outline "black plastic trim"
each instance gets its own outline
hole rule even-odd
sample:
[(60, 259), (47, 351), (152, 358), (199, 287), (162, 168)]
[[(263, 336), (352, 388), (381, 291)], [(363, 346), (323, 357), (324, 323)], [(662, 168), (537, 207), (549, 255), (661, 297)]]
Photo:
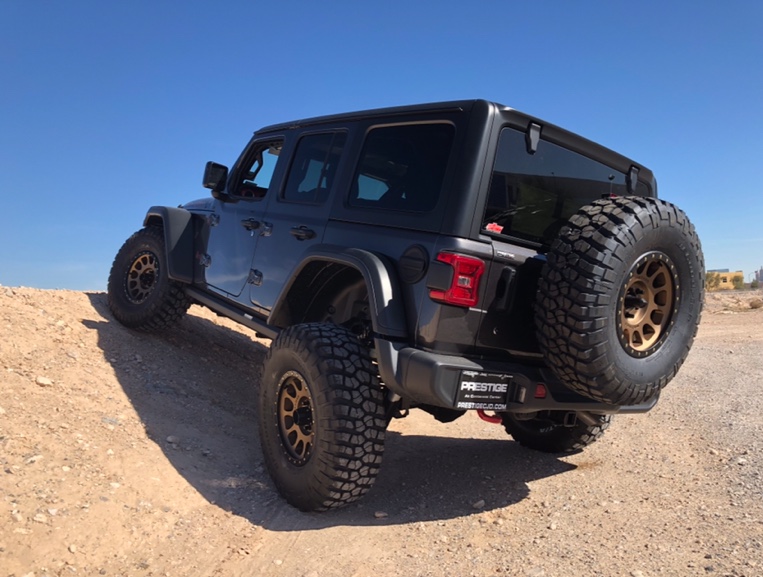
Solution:
[[(522, 401), (510, 398), (506, 412), (525, 413), (548, 410), (561, 411), (586, 411), (596, 413), (641, 413), (649, 411), (657, 402), (657, 397), (641, 405), (623, 406), (604, 404), (582, 396), (564, 387), (542, 366), (535, 367), (513, 363), (479, 361), (467, 358), (433, 353), (410, 347), (397, 345), (377, 339), (376, 343), (380, 370), (383, 366), (391, 364), (397, 368), (393, 374), (380, 373), (384, 384), (397, 393), (415, 403), (425, 404), (448, 408), (455, 408), (461, 370), (512, 374), (515, 388), (525, 387), (526, 394), (522, 395)], [(547, 392), (545, 398), (536, 399), (533, 394), (538, 383), (544, 384)]]
[(541, 136), (541, 126), (535, 122), (531, 122), (528, 126), (525, 135), (527, 153), (532, 155), (536, 153), (537, 151)]
[(144, 220), (144, 226), (154, 224), (158, 218), (162, 223), (167, 254), (168, 274), (170, 279), (189, 284), (193, 282), (193, 271), (194, 267), (193, 258), (194, 253), (193, 244), (193, 227), (192, 218), (193, 214), (186, 209), (162, 206), (153, 206), (148, 211)]
[(409, 335), (406, 326), (404, 308), (395, 266), (385, 258), (369, 251), (355, 248), (349, 248), (336, 245), (322, 244), (315, 245), (306, 251), (305, 256), (282, 291), (273, 307), (269, 319), (278, 318), (281, 308), (287, 305), (286, 298), (293, 284), (305, 266), (311, 262), (320, 261), (343, 264), (356, 269), (363, 277), (369, 292), (369, 304), (372, 308), (371, 317), (374, 334), (387, 335), (392, 338), (405, 338)]
[(241, 324), (270, 339), (275, 339), (281, 331), (279, 328), (268, 325), (264, 318), (260, 319), (254, 316), (250, 312), (235, 305), (228, 301), (194, 287), (185, 287), (185, 293), (193, 299), (212, 310)]

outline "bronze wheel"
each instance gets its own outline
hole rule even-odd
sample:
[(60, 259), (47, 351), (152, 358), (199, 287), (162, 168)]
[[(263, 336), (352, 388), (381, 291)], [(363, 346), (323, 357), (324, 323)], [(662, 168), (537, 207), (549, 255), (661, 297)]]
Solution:
[(653, 353), (664, 339), (672, 323), (672, 315), (678, 295), (678, 283), (675, 274), (675, 267), (664, 253), (654, 252), (644, 256), (633, 265), (620, 292), (618, 325), (620, 341), (627, 352), (633, 356), (642, 357)]
[(258, 408), (259, 437), (265, 464), (278, 490), (290, 504), (304, 511), (321, 511), (342, 506), (360, 499), (372, 486), (380, 468), (383, 452), (386, 424), (383, 392), (368, 351), (347, 328), (328, 323), (296, 324), (283, 330), (273, 342), (263, 365)]
[(704, 260), (696, 230), (684, 212), (668, 202), (654, 198), (631, 196), (601, 199), (583, 207), (565, 224), (549, 250), (538, 285), (535, 314), (539, 347), (555, 376), (573, 390), (600, 402), (621, 406), (654, 404), (660, 392), (677, 373), (689, 352), (699, 324), (704, 294)]
[(128, 270), (125, 279), (125, 293), (128, 300), (135, 304), (139, 304), (146, 300), (156, 286), (159, 278), (159, 263), (156, 255), (149, 251), (145, 251), (137, 255)]
[(310, 459), (314, 442), (313, 403), (310, 391), (302, 375), (294, 371), (288, 371), (283, 375), (279, 384), (278, 405), (278, 425), (282, 442), (291, 462), (296, 465), (303, 465)]
[(148, 226), (132, 235), (122, 246), (114, 259), (108, 279), (108, 304), (114, 318), (127, 327), (148, 331), (156, 331), (165, 329), (178, 321), (185, 313), (191, 304), (183, 291), (184, 285), (169, 278), (163, 229), (156, 226)]

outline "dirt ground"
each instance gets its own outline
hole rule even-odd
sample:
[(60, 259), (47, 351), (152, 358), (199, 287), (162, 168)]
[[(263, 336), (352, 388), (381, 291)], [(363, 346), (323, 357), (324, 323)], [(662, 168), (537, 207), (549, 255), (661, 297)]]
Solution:
[(126, 330), (111, 319), (104, 294), (0, 287), (0, 576), (93, 575), (157, 576), (274, 575), (305, 577), (396, 575), (618, 576), (635, 577), (708, 575), (763, 576), (763, 308), (751, 309), (749, 303), (763, 293), (710, 294), (697, 341), (686, 364), (651, 413), (616, 417), (605, 437), (581, 453), (562, 457), (532, 452), (512, 441), (500, 428), (470, 415), (444, 426), (422, 412), (391, 424), (382, 471), (370, 494), (360, 503), (330, 514), (302, 514), (281, 501), (263, 467), (252, 407), (259, 385), (254, 375), (269, 342), (196, 306), (172, 333), (152, 336)]

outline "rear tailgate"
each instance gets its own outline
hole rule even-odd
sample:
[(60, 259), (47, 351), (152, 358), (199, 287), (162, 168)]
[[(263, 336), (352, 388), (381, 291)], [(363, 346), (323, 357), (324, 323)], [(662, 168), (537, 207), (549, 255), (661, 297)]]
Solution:
[[(606, 196), (651, 195), (652, 174), (626, 159), (588, 141), (554, 127), (547, 129), (532, 122), (533, 139), (527, 132), (505, 125), (500, 129), (480, 225), (480, 238), (492, 240), (493, 256), (487, 270), (483, 309), (487, 310), (480, 328), (476, 345), (476, 353), (499, 359), (502, 354), (539, 356), (533, 320), (536, 286), (545, 259), (544, 255), (567, 221), (581, 207)], [(593, 159), (593, 155), (618, 167)], [(547, 134), (554, 141), (544, 139)]]

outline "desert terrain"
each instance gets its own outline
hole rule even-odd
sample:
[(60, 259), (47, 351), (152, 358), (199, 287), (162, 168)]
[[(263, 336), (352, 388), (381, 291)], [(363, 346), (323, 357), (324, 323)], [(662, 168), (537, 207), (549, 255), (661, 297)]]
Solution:
[(656, 408), (647, 414), (617, 416), (603, 438), (582, 452), (564, 457), (523, 449), (498, 427), (470, 415), (445, 426), (421, 411), (391, 423), (382, 471), (367, 498), (336, 513), (303, 514), (282, 502), (263, 467), (253, 408), (259, 385), (256, 376), (268, 344), (248, 330), (195, 306), (173, 331), (153, 336), (127, 330), (111, 319), (104, 294), (0, 286), (0, 576), (274, 576), (303, 577), (497, 575), (529, 577), (584, 576), (763, 576), (763, 309), (749, 306), (762, 292), (710, 293), (694, 348), (678, 376), (666, 387)]

